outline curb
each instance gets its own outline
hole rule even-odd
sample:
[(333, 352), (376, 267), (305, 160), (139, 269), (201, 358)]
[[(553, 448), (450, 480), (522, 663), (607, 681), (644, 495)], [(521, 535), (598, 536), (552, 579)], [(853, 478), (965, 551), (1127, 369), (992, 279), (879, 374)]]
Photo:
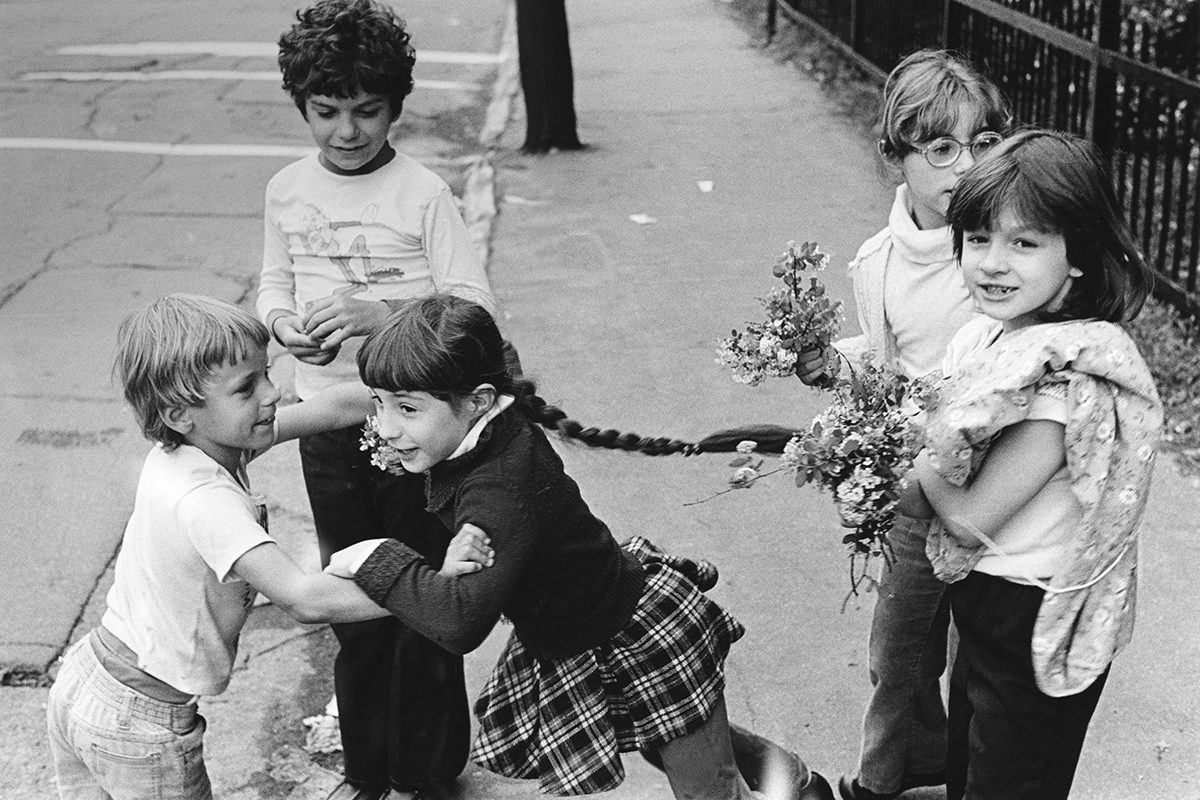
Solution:
[(471, 160), (466, 169), (463, 196), (463, 216), (484, 268), (488, 269), (494, 220), (498, 212), (495, 196), (495, 169), (491, 162), (493, 152), (506, 129), (512, 112), (513, 101), (519, 90), (519, 70), (516, 55), (516, 26), (515, 7), (510, 1), (501, 38), (500, 63), (478, 140), (485, 152)]

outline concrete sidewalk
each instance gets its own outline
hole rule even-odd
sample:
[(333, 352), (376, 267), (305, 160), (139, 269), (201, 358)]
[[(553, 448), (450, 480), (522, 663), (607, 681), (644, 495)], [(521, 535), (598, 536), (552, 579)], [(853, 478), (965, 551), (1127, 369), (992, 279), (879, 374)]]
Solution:
[[(814, 80), (754, 45), (754, 36), (721, 0), (612, 1), (569, 4), (581, 136), (590, 150), (532, 158), (515, 152), (524, 137), (519, 113), (503, 133), (493, 154), (499, 210), (492, 236), (491, 277), (506, 311), (505, 327), (544, 396), (586, 424), (694, 440), (720, 427), (749, 422), (807, 423), (823, 400), (798, 384), (781, 381), (750, 389), (735, 383), (714, 360), (715, 340), (761, 313), (756, 299), (771, 286), (770, 265), (789, 239), (818, 241), (834, 258), (826, 282), (835, 297), (852, 297), (842, 268), (859, 244), (885, 222), (893, 190), (878, 178), (870, 134), (839, 114)], [(860, 715), (867, 695), (866, 646), (871, 597), (846, 598), (849, 576), (830, 498), (779, 480), (691, 505), (722, 490), (728, 473), (724, 457), (648, 458), (567, 445), (559, 449), (585, 497), (618, 538), (644, 533), (668, 550), (708, 557), (722, 572), (713, 593), (749, 630), (729, 659), (727, 695), (731, 718), (793, 749), (831, 780), (855, 766)], [(1134, 644), (1117, 661), (1085, 750), (1073, 798), (1200, 798), (1200, 694), (1192, 673), (1200, 659), (1200, 595), (1186, 578), (1200, 506), (1200, 492), (1162, 461), (1144, 531), (1142, 603)], [(304, 752), (302, 718), (319, 712), (330, 695), (332, 644), (326, 628), (298, 626), (269, 606), (255, 613), (230, 690), (201, 704), (210, 725), (206, 754), (220, 798), (285, 797), (322, 800), (338, 776)], [(9, 720), (0, 730), (23, 746), (21, 760), (0, 758), (0, 797), (53, 798), (39, 715), (44, 689), (9, 690)], [(309, 531), (295, 451), (283, 448), (254, 469), (256, 486), (278, 500), (283, 521), (302, 551)], [(535, 784), (500, 779), (471, 767), (458, 786), (460, 798), (534, 798)], [(664, 778), (632, 757), (626, 784), (604, 797), (631, 800), (671, 797)], [(502, 628), (468, 660), (469, 692), (480, 690), (507, 630)], [(933, 800), (940, 792), (909, 793), (908, 798)]]

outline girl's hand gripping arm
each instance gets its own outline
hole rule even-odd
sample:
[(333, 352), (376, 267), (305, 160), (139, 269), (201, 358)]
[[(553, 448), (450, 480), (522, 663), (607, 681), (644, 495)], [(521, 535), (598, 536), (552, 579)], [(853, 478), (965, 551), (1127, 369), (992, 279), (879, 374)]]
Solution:
[[(494, 552), (490, 545), (490, 540), (483, 530), (473, 524), (465, 523), (449, 543), (439, 575), (450, 577), (476, 572), (494, 563)], [(358, 542), (332, 554), (325, 572), (343, 578), (353, 578), (362, 564), (386, 539), (372, 539)]]
[(494, 552), (490, 545), (490, 538), (479, 527), (465, 522), (449, 544), (439, 574), (446, 576), (453, 576), (476, 572), (494, 563)]

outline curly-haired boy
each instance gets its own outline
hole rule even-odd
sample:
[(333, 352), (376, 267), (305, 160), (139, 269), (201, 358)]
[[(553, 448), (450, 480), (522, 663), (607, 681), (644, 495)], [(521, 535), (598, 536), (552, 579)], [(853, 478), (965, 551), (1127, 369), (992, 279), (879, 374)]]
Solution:
[[(283, 83), (309, 127), (320, 152), (281, 169), (266, 189), (264, 253), (257, 310), (276, 340), (296, 357), (295, 390), (301, 399), (335, 382), (358, 379), (355, 357), (359, 343), (389, 316), (388, 302), (443, 291), (476, 301), (495, 313), (489, 283), (450, 190), (440, 177), (393, 148), (387, 137), (413, 87), (414, 52), (404, 23), (391, 9), (373, 0), (322, 0), (296, 13), (297, 20), (278, 42)], [(465, 765), (470, 736), (462, 662), (392, 618), (333, 627), (341, 646), (335, 665), (335, 688), (341, 724), (346, 781), (330, 798), (374, 800), (389, 790), (414, 791), (455, 778)], [(422, 476), (392, 476), (373, 467), (359, 446), (359, 427), (301, 438), (300, 454), (322, 558), (359, 540), (384, 536), (402, 539), (435, 564), (441, 561), (449, 534), (424, 508)]]

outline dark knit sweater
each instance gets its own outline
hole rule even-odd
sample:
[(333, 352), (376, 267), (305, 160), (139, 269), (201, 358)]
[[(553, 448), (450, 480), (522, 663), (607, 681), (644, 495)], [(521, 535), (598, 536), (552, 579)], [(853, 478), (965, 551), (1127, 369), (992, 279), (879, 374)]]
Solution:
[(451, 652), (466, 653), (481, 645), (502, 613), (511, 621), (524, 646), (540, 656), (561, 657), (578, 653), (604, 643), (627, 624), (644, 588), (644, 574), (639, 562), (617, 544), (605, 524), (591, 513), (542, 430), (511, 407), (489, 422), (473, 451), (434, 466), (426, 476), (427, 507), (453, 532), (466, 523), (478, 525), (491, 539), (495, 563), (474, 574), (450, 578), (440, 576), (419, 554), (396, 540), (385, 541), (360, 567), (355, 580), (369, 596), (425, 636)]

